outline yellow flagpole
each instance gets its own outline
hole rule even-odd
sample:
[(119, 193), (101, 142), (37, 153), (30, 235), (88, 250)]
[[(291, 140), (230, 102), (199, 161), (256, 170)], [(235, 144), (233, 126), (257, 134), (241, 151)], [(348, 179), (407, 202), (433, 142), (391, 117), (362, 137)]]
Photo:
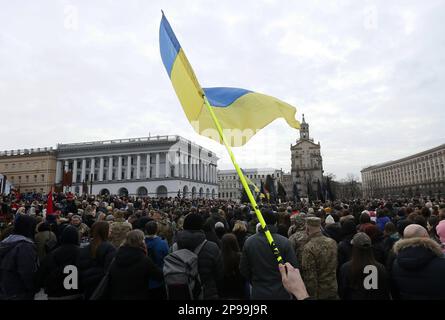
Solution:
[(242, 171), (239, 166), (231, 149), (225, 137), (221, 126), (216, 116), (211, 107), (207, 98), (204, 93), (202, 93), (205, 104), (209, 112), (216, 127), (220, 137), (224, 144), (239, 177), (245, 191), (252, 205), (258, 219), (265, 233), (267, 239), (275, 257), (278, 263), (284, 263), (278, 248), (275, 243), (271, 234), (267, 227), (264, 219), (253, 196), (249, 187)]

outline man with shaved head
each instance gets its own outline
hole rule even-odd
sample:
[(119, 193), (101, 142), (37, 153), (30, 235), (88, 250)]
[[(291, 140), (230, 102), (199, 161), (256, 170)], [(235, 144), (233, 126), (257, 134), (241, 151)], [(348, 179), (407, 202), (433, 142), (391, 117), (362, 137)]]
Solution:
[(444, 273), (445, 267), (445, 258), (442, 252), (440, 245), (430, 239), (427, 231), (423, 226), (416, 224), (410, 224), (404, 230), (403, 239), (395, 243), (394, 248), (395, 258), (391, 273), (391, 287), (393, 298), (407, 300), (414, 299), (418, 300), (422, 299), (445, 299), (445, 277)]
[(416, 224), (411, 224), (406, 227), (403, 235), (404, 239), (416, 238), (417, 237), (424, 238), (428, 238), (429, 236), (428, 232), (427, 231), (423, 226)]

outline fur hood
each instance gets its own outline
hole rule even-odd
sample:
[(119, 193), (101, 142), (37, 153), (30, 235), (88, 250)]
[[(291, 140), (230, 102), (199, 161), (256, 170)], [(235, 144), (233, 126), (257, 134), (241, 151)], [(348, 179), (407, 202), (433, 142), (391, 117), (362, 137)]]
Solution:
[(429, 238), (416, 237), (414, 238), (398, 240), (394, 245), (394, 251), (396, 255), (401, 251), (407, 248), (414, 247), (422, 247), (430, 251), (436, 255), (436, 256), (440, 257), (444, 256), (441, 248), (439, 244)]

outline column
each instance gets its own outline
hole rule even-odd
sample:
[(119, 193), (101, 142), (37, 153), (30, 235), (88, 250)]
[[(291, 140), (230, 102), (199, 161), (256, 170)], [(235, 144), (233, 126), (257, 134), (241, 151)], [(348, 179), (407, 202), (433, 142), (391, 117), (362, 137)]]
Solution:
[(204, 179), (206, 183), (207, 182), (208, 183), (209, 181), (208, 176), (209, 178), (208, 172), (209, 174), (208, 169), (208, 167), (205, 163), (204, 167), (205, 177)]
[(85, 181), (86, 169), (86, 159), (84, 159), (86, 158), (82, 159), (81, 172), (81, 177), (80, 182), (84, 182)]
[(97, 180), (102, 181), (103, 181), (104, 169), (104, 158), (102, 157), (100, 158), (99, 167), (99, 179)]
[(186, 178), (190, 179), (190, 165), (189, 156), (187, 153), (186, 158), (185, 170), (186, 172)]
[(182, 164), (181, 157), (180, 153), (175, 153), (175, 157), (174, 162), (175, 162), (174, 175), (176, 177), (180, 177), (180, 169)]
[(127, 158), (127, 177), (126, 177), (129, 181), (131, 178), (131, 170), (132, 166), (131, 163), (132, 157), (130, 154)]
[(63, 175), (62, 168), (62, 163), (61, 161), (57, 161), (56, 168), (56, 183), (58, 183), (62, 182)]
[(141, 161), (141, 157), (138, 153), (136, 160), (136, 179), (140, 179), (140, 175)]
[(194, 181), (196, 178), (195, 174), (196, 172), (195, 163), (195, 159), (193, 158), (191, 158), (191, 177)]
[(155, 172), (155, 177), (158, 178), (159, 178), (159, 174), (160, 158), (160, 154), (158, 153), (156, 153), (156, 157)]
[(170, 159), (169, 152), (166, 152), (165, 155), (165, 176), (166, 178), (170, 176)]
[(147, 154), (146, 157), (146, 178), (151, 178), (150, 174), (151, 160), (150, 154)]
[(73, 162), (73, 167), (72, 178), (72, 182), (75, 183), (77, 182), (77, 159), (74, 159)]
[(108, 180), (112, 180), (113, 178), (113, 157), (109, 157), (109, 163), (108, 176)]
[(118, 163), (117, 176), (117, 180), (121, 180), (122, 178), (122, 156), (118, 156)]
[(66, 160), (64, 162), (64, 172), (68, 172), (69, 168), (69, 162), (70, 161)]
[(90, 171), (90, 175), (89, 179), (93, 180), (94, 181), (95, 181), (94, 177), (95, 169), (95, 158), (92, 158), (91, 160)]
[(186, 168), (185, 155), (181, 155), (181, 176), (182, 178), (186, 178)]

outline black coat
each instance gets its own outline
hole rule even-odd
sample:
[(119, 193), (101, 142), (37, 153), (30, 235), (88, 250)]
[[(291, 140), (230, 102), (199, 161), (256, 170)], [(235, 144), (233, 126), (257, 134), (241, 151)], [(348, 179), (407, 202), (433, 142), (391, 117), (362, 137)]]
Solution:
[(0, 299), (33, 299), (35, 291), (34, 286), (34, 274), (37, 270), (37, 250), (35, 244), (29, 239), (19, 235), (12, 234), (0, 243)]
[(347, 235), (343, 240), (339, 242), (338, 247), (338, 268), (340, 269), (342, 265), (350, 260), (352, 255), (352, 246), (351, 241), (354, 235), (352, 233), (351, 235)]
[(78, 289), (64, 289), (64, 279), (69, 275), (64, 273), (64, 268), (69, 265), (72, 265), (79, 269), (80, 246), (72, 244), (63, 244), (49, 254), (44, 258), (36, 275), (36, 288), (44, 288), (45, 293), (50, 297), (60, 297), (76, 295), (82, 292), (81, 282), (81, 277), (78, 272), (77, 284), (78, 282)]
[(82, 276), (82, 286), (84, 289), (85, 297), (88, 299), (95, 289), (103, 277), (110, 264), (116, 253), (116, 249), (109, 241), (103, 242), (97, 247), (96, 256), (94, 259), (91, 255), (91, 245), (84, 247), (80, 250), (80, 262), (79, 266), (80, 272)]
[[(202, 284), (204, 288), (204, 299), (209, 299), (214, 300), (219, 298), (218, 289), (223, 278), (223, 268), (221, 252), (217, 245), (214, 242), (208, 241), (203, 247), (198, 257), (198, 270)], [(203, 231), (198, 231), (184, 230), (177, 233), (177, 243), (178, 249), (187, 249), (193, 252), (206, 238)]]
[(397, 241), (394, 246), (395, 259), (391, 273), (393, 298), (407, 300), (412, 299), (421, 300), (426, 299), (430, 300), (435, 299), (445, 299), (445, 277), (444, 273), (445, 269), (445, 259), (443, 254), (439, 245), (429, 238), (412, 238)]
[(160, 280), (163, 278), (163, 274), (149, 257), (147, 257), (142, 249), (128, 246), (121, 246), (117, 252), (116, 257), (110, 268), (110, 279), (108, 297), (113, 300), (144, 300), (150, 298), (149, 283), (149, 279), (156, 279)]
[[(350, 273), (351, 265), (351, 260), (341, 266), (339, 274), (339, 295), (342, 300), (390, 300), (390, 293), (389, 280), (388, 275), (383, 265), (378, 262), (376, 266), (378, 271), (377, 278), (377, 289), (365, 289), (363, 284), (363, 278), (360, 285), (362, 286), (357, 287), (353, 286), (349, 277)], [(363, 275), (364, 278), (367, 275)]]

